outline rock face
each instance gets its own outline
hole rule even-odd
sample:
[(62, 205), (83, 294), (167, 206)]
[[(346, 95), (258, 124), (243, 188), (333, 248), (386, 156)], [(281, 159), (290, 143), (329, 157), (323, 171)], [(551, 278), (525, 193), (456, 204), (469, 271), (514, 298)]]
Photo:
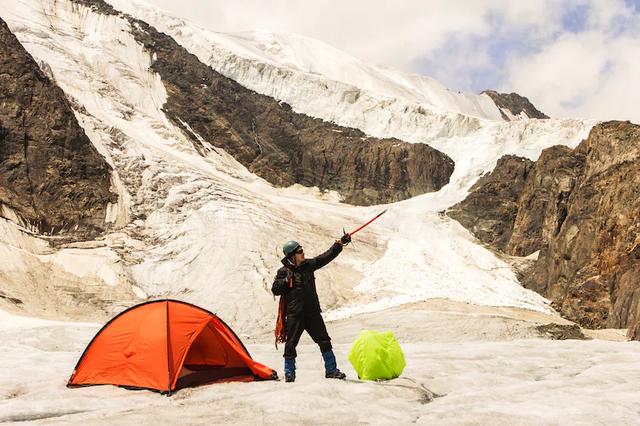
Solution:
[[(340, 126), (294, 112), (289, 105), (255, 92), (220, 74), (201, 62), (169, 36), (139, 20), (123, 14), (131, 23), (133, 36), (153, 55), (154, 61), (151, 68), (160, 75), (169, 97), (163, 108), (168, 117), (191, 137), (196, 148), (203, 154), (207, 144), (222, 148), (254, 173), (277, 186), (288, 186), (296, 183), (340, 192), (346, 202), (365, 205), (392, 202), (439, 189), (447, 183), (454, 167), (453, 161), (446, 155), (424, 144), (411, 144), (395, 139), (380, 139), (368, 137), (361, 131)], [(90, 6), (100, 13), (119, 13), (100, 0), (75, 0), (79, 3)]]
[[(493, 239), (476, 230), (490, 213), (499, 209), (503, 199), (489, 200), (489, 207), (472, 201), (482, 187), (476, 188), (469, 198), (452, 209), (452, 217), (461, 216), (455, 210), (463, 210), (461, 223), (477, 235), (480, 239), (509, 254), (521, 256), (540, 250), (539, 257), (533, 268), (525, 274), (522, 284), (550, 298), (564, 315), (586, 327), (628, 327), (630, 337), (640, 340), (640, 126), (625, 122), (607, 122), (595, 126), (588, 137), (574, 151), (564, 147), (554, 147), (544, 151), (529, 174), (518, 198), (518, 205), (513, 216), (506, 215), (515, 209), (504, 209), (504, 228), (512, 227), (506, 247), (503, 239)], [(492, 174), (496, 176), (510, 176), (507, 172), (497, 167)], [(509, 162), (500, 162), (499, 167), (507, 167)]]
[(576, 150), (576, 155), (585, 157), (584, 165), (566, 202), (566, 217), (556, 235), (548, 241), (548, 249), (541, 255), (529, 280), (525, 281), (543, 285), (549, 297), (557, 303), (561, 311), (584, 325), (594, 327), (624, 327), (639, 324), (640, 315), (640, 126), (617, 122), (610, 122), (595, 127), (587, 140), (581, 143)]
[(528, 159), (509, 155), (499, 159), (494, 170), (480, 178), (470, 190), (470, 194), (465, 200), (450, 208), (448, 212), (449, 216), (455, 219), (472, 232), (478, 239), (500, 250), (505, 250), (510, 241), (514, 223), (518, 209), (518, 200), (534, 163)]
[(499, 108), (502, 116), (505, 120), (510, 121), (511, 119), (505, 112), (505, 110), (514, 116), (519, 116), (523, 111), (529, 118), (544, 119), (548, 119), (548, 116), (537, 109), (527, 98), (515, 93), (501, 93), (491, 90), (487, 90), (482, 92), (490, 97)]
[(568, 198), (574, 188), (576, 180), (582, 169), (585, 160), (583, 155), (564, 146), (554, 146), (543, 151), (532, 170), (530, 175), (525, 184), (519, 197), (517, 212), (513, 225), (513, 232), (506, 249), (509, 254), (520, 256), (525, 256), (543, 248), (546, 241), (557, 235), (567, 215), (567, 204)]
[(78, 123), (62, 90), (49, 80), (11, 32), (5, 22), (0, 19), (0, 124), (0, 215), (43, 233), (62, 234), (72, 234), (77, 237), (89, 237), (103, 230), (107, 204), (117, 200), (117, 195), (110, 192), (110, 167), (93, 146)]

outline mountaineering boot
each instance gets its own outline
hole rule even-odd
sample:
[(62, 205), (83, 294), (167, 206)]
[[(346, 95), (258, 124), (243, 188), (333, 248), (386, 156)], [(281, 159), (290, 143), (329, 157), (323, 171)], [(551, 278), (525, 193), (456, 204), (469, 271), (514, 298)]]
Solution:
[(285, 382), (294, 382), (295, 380), (295, 358), (288, 357), (284, 357), (284, 370)]
[(325, 377), (328, 378), (332, 378), (341, 380), (345, 380), (346, 378), (346, 374), (342, 372), (338, 369), (337, 368), (331, 373), (325, 373)]
[(335, 356), (332, 350), (325, 351), (327, 352), (322, 352), (322, 356), (324, 361), (325, 367), (325, 378), (333, 378), (342, 380), (346, 379), (346, 375), (338, 369)]

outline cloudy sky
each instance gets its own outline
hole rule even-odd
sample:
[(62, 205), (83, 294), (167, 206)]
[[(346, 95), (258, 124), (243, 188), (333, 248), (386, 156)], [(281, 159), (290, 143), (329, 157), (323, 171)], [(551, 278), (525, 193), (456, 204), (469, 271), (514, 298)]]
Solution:
[(605, 119), (629, 119), (640, 124), (640, 0), (537, 0), (533, 1), (499, 0), (320, 0), (308, 1), (278, 0), (147, 0), (160, 7), (215, 31), (231, 32), (249, 30), (280, 31), (298, 33), (324, 41), (361, 59), (385, 66), (435, 77), (452, 89), (479, 92), (488, 88), (517, 92), (528, 97), (543, 112), (556, 117), (572, 116)]

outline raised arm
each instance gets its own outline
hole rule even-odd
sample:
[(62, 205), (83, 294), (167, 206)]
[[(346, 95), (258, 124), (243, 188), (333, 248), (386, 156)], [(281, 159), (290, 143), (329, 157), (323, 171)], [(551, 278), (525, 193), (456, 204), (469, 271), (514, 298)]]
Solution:
[(328, 264), (339, 255), (343, 248), (343, 244), (338, 240), (325, 252), (309, 260), (309, 264), (312, 270), (316, 270), (321, 268)]

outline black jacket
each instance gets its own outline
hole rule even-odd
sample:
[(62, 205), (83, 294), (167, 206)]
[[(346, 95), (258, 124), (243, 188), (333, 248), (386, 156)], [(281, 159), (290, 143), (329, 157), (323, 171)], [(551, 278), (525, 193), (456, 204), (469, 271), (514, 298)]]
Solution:
[[(321, 312), (320, 306), (316, 289), (314, 272), (326, 265), (338, 256), (342, 250), (342, 246), (335, 242), (327, 251), (311, 259), (306, 259), (296, 268), (288, 258), (282, 259), (283, 267), (279, 269), (272, 285), (272, 291), (274, 295), (279, 295), (285, 297), (287, 307), (286, 312), (287, 315), (311, 314)], [(291, 271), (293, 275), (293, 287), (291, 287), (287, 277), (287, 270)]]

